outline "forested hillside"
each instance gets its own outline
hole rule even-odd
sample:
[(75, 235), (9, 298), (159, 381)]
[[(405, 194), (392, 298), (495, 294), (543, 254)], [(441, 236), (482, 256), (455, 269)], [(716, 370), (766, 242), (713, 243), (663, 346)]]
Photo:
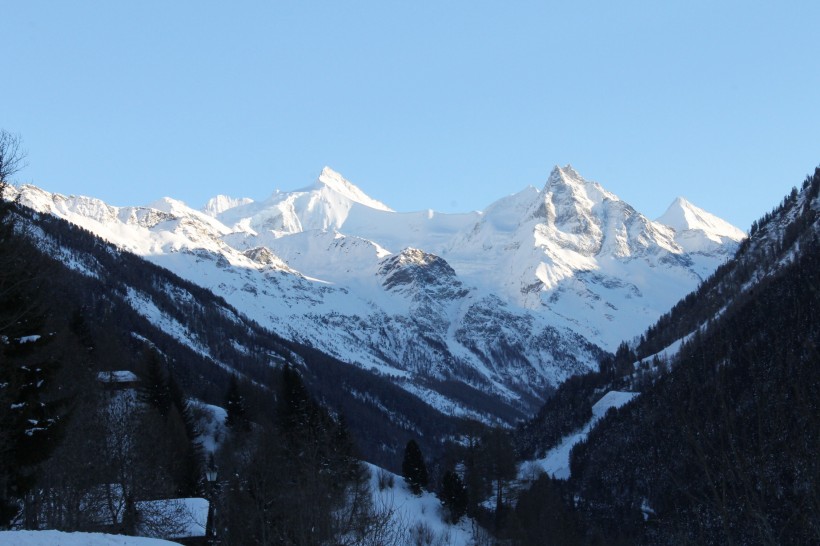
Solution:
[[(147, 499), (200, 496), (208, 492), (203, 470), (214, 465), (221, 473), (221, 534), (228, 543), (245, 544), (262, 534), (287, 531), (286, 543), (299, 533), (349, 537), (366, 532), (375, 517), (364, 495), (350, 493), (370, 483), (358, 460), (363, 457), (398, 469), (406, 439), (418, 436), (428, 457), (440, 457), (447, 437), (461, 428), (456, 420), (440, 414), (389, 382), (338, 362), (313, 348), (285, 342), (246, 319), (219, 298), (58, 219), (5, 202), (0, 211), (0, 325), (2, 360), (0, 431), (1, 458), (0, 525), (71, 530), (102, 530), (135, 533)], [(199, 443), (191, 399), (228, 408), (228, 430), (219, 440), (220, 449), (210, 457)], [(135, 373), (138, 383), (125, 389), (114, 388), (99, 373), (124, 370)]]
[[(139, 369), (142, 352), (152, 345), (167, 358), (176, 380), (188, 395), (208, 403), (221, 404), (229, 376), (235, 372), (248, 391), (249, 403), (266, 407), (276, 368), (289, 361), (297, 366), (313, 395), (347, 418), (356, 441), (369, 460), (396, 469), (405, 440), (409, 436), (444, 437), (457, 431), (457, 420), (441, 414), (392, 383), (374, 374), (346, 365), (314, 348), (282, 339), (244, 317), (221, 298), (165, 270), (106, 243), (78, 227), (48, 215), (39, 215), (23, 207), (13, 209), (24, 235), (17, 242), (21, 272), (37, 271), (26, 283), (54, 324), (49, 331), (67, 332), (74, 328), (101, 346), (82, 357), (93, 370)], [(453, 397), (469, 397), (477, 407), (486, 396), (461, 385), (453, 386)], [(428, 448), (438, 449), (434, 442)]]
[[(535, 417), (517, 429), (519, 452), (526, 458), (539, 457), (590, 418), (592, 405), (609, 389), (637, 390), (643, 394), (619, 410), (613, 409), (572, 452), (570, 481), (563, 482), (543, 477), (519, 501), (514, 522), (505, 534), (525, 544), (804, 544), (820, 542), (820, 406), (820, 328), (816, 319), (820, 310), (820, 168), (778, 206), (753, 225), (751, 236), (731, 259), (648, 330), (634, 350), (623, 343), (614, 357), (602, 360), (600, 370), (563, 383)], [(548, 516), (554, 520), (550, 527), (542, 523)]]
[[(204, 495), (204, 467), (210, 463), (198, 441), (190, 398), (225, 403), (229, 384), (240, 391), (230, 412), (232, 426), (220, 445), (233, 455), (222, 462), (222, 471), (243, 483), (251, 478), (254, 461), (266, 461), (293, 479), (309, 476), (310, 494), (327, 500), (298, 508), (291, 488), (280, 490), (281, 497), (270, 499), (268, 510), (278, 505), (288, 517), (302, 518), (320, 533), (345, 533), (331, 515), (341, 509), (365, 511), (347, 502), (345, 490), (362, 486), (366, 477), (356, 458), (345, 426), (311, 401), (298, 374), (289, 367), (272, 367), (270, 361), (289, 353), (275, 341), (238, 320), (235, 313), (193, 286), (168, 277), (158, 269), (135, 267), (136, 260), (67, 225), (54, 226), (54, 219), (39, 218), (8, 202), (0, 209), (0, 324), (2, 359), (0, 432), (2, 467), (0, 498), (0, 525), (71, 530), (100, 530), (164, 534), (168, 529), (144, 529), (144, 522), (173, 520), (171, 513), (147, 515), (144, 500)], [(126, 304), (128, 291), (151, 293), (153, 302), (184, 324), (208, 324), (210, 329), (192, 328), (201, 344), (219, 348), (219, 362), (156, 327)], [(247, 521), (233, 522), (227, 503), (221, 523), (226, 537), (240, 532), (249, 537), (265, 531)], [(123, 389), (112, 386), (104, 372), (123, 369), (135, 373), (139, 384)], [(78, 260), (73, 269), (92, 268), (79, 275), (40, 250), (59, 243), (64, 261)], [(237, 497), (229, 505), (249, 517), (255, 510)], [(273, 442), (291, 455), (278, 457), (266, 447)], [(242, 347), (225, 342), (228, 338), (255, 342)], [(238, 383), (229, 381), (232, 376), (226, 362), (240, 372)], [(295, 419), (305, 424), (296, 431), (286, 423)], [(295, 525), (286, 526), (290, 533), (308, 532)], [(316, 458), (297, 456), (314, 447)], [(273, 441), (271, 435), (287, 435), (287, 440)], [(235, 458), (244, 451), (250, 459)]]
[[(630, 531), (645, 533), (648, 541), (666, 543), (714, 543), (807, 544), (820, 539), (819, 500), (820, 454), (820, 356), (818, 349), (820, 334), (815, 319), (820, 308), (820, 246), (814, 240), (794, 263), (730, 306), (721, 318), (683, 347), (672, 372), (634, 403), (612, 416), (591, 433), (587, 445), (576, 450), (572, 462), (572, 475), (592, 522), (602, 533), (617, 533), (631, 541)], [(650, 516), (645, 529), (642, 525), (641, 507)]]
[(803, 245), (811, 241), (812, 233), (816, 233), (820, 169), (804, 180), (800, 192), (796, 187), (771, 211), (752, 224), (749, 237), (742, 242), (733, 259), (724, 264), (694, 291), (679, 302), (642, 336), (637, 350), (640, 356), (646, 357), (656, 353), (689, 334), (714, 317), (734, 298), (742, 293), (761, 278), (774, 272), (782, 265), (792, 260), (795, 254), (808, 251)]

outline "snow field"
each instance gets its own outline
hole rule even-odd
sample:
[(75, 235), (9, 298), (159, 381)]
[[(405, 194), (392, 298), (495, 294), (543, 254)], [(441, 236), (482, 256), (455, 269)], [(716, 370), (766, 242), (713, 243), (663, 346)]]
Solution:
[[(419, 496), (414, 495), (407, 486), (402, 477), (391, 473), (372, 464), (366, 463), (371, 473), (371, 491), (376, 511), (389, 515), (392, 527), (398, 536), (407, 537), (407, 544), (434, 544), (442, 546), (467, 546), (475, 543), (476, 529), (474, 522), (465, 516), (457, 525), (451, 525), (445, 521), (445, 513), (440, 501), (434, 494), (425, 491)], [(411, 540), (421, 532), (428, 537), (429, 542), (416, 542)], [(380, 482), (388, 485), (382, 489)]]
[(559, 444), (550, 450), (543, 458), (523, 463), (519, 471), (519, 479), (529, 479), (542, 472), (556, 479), (570, 479), (570, 465), (569, 461), (571, 449), (578, 443), (586, 439), (591, 430), (610, 408), (620, 408), (634, 398), (640, 393), (615, 391), (610, 391), (603, 396), (592, 408), (593, 417), (582, 427), (576, 431), (564, 437)]
[(0, 546), (7, 546), (179, 546), (179, 543), (160, 539), (96, 533), (72, 533), (50, 530), (43, 531), (0, 531)]

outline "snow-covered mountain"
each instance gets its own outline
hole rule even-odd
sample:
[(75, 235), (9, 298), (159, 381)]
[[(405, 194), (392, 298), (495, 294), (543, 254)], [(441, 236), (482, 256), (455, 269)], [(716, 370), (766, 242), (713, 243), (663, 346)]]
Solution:
[(655, 221), (673, 228), (676, 232), (675, 241), (688, 252), (698, 252), (725, 253), (732, 245), (726, 246), (726, 242), (739, 241), (745, 237), (745, 233), (727, 222), (697, 207), (682, 197), (678, 197), (670, 206), (664, 214)]
[(446, 215), (429, 210), (401, 214), (371, 197), (327, 167), (313, 185), (294, 192), (278, 192), (260, 202), (218, 196), (200, 212), (168, 197), (145, 207), (112, 207), (96, 199), (53, 194), (29, 185), (16, 189), (22, 204), (65, 218), (116, 244), (215, 292), (253, 319), (286, 338), (307, 342), (342, 360), (391, 377), (409, 391), (446, 412), (476, 416), (454, 402), (451, 380), (465, 383), (520, 409), (531, 409), (544, 388), (596, 365), (598, 355), (639, 334), (731, 255), (745, 235), (742, 231), (679, 198), (658, 221), (651, 221), (597, 183), (586, 180), (570, 167), (554, 168), (542, 190), (530, 187), (494, 202), (482, 212)]
[[(596, 533), (617, 534), (624, 543), (677, 544), (687, 536), (702, 544), (813, 544), (820, 521), (817, 510), (806, 509), (817, 497), (820, 472), (806, 473), (805, 468), (817, 468), (817, 442), (820, 437), (816, 392), (820, 392), (820, 368), (817, 364), (820, 329), (815, 318), (820, 307), (820, 172), (819, 167), (769, 212), (751, 225), (750, 234), (730, 260), (647, 330), (635, 352), (639, 360), (629, 377), (616, 380), (643, 392), (631, 403), (601, 420), (572, 454), (572, 484), (565, 493), (579, 512), (588, 514)], [(721, 227), (686, 204), (677, 202), (669, 220), (680, 222), (677, 227), (710, 225), (717, 232)], [(548, 454), (554, 464), (564, 444)], [(546, 412), (539, 413), (544, 430), (549, 425)], [(553, 399), (570, 399), (565, 391)], [(712, 494), (719, 489), (718, 502)]]

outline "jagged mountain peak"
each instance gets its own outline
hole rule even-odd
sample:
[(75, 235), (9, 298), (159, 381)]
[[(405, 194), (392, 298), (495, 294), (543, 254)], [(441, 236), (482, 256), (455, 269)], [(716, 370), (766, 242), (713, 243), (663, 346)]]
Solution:
[(554, 166), (549, 176), (548, 183), (553, 181), (558, 182), (564, 180), (573, 180), (584, 181), (584, 178), (573, 168), (571, 164), (567, 164), (563, 167), (556, 165)]
[(397, 255), (392, 255), (383, 259), (378, 272), (383, 278), (383, 285), (388, 290), (397, 289), (414, 293), (423, 293), (430, 297), (442, 299), (453, 299), (465, 296), (467, 292), (453, 268), (442, 257), (414, 248), (406, 248)]
[(416, 248), (408, 247), (400, 252), (398, 256), (398, 263), (403, 265), (410, 264), (423, 265), (428, 265), (438, 259), (439, 257)]
[(655, 220), (680, 232), (691, 230), (699, 230), (713, 236), (724, 237), (737, 241), (743, 240), (747, 236), (742, 230), (691, 203), (683, 197), (677, 197), (662, 216)]
[(359, 188), (346, 179), (339, 173), (325, 165), (312, 189), (320, 191), (327, 188), (338, 194), (343, 196), (350, 200), (368, 207), (385, 211), (392, 211), (392, 209), (383, 203), (370, 197)]
[(207, 214), (214, 217), (226, 211), (236, 207), (249, 204), (255, 202), (249, 198), (235, 198), (225, 195), (220, 194), (208, 200), (207, 204), (200, 210)]
[(543, 191), (543, 194), (557, 197), (562, 196), (571, 196), (573, 201), (577, 202), (587, 209), (607, 199), (619, 202), (619, 197), (604, 189), (599, 183), (583, 178), (569, 163), (563, 167), (556, 165), (551, 172)]
[(608, 249), (618, 256), (623, 257), (630, 255), (637, 245), (645, 248), (647, 241), (656, 239), (650, 232), (649, 221), (636, 212), (633, 208), (596, 182), (585, 179), (570, 165), (563, 167), (555, 166), (545, 186), (531, 206), (531, 217), (542, 226), (536, 230), (563, 248), (591, 256)]
[(446, 261), (439, 256), (416, 248), (409, 247), (402, 250), (400, 253), (383, 258), (382, 271), (390, 269), (413, 267), (424, 268), (441, 268), (449, 274), (454, 275), (455, 273)]

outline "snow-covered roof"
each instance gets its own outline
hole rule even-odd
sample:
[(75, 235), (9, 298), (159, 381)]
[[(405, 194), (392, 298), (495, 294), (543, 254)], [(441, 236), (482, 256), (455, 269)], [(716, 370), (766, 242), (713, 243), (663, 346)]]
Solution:
[(97, 380), (104, 383), (127, 383), (140, 381), (139, 379), (133, 372), (125, 370), (121, 370), (119, 371), (115, 371), (99, 372), (97, 376)]

